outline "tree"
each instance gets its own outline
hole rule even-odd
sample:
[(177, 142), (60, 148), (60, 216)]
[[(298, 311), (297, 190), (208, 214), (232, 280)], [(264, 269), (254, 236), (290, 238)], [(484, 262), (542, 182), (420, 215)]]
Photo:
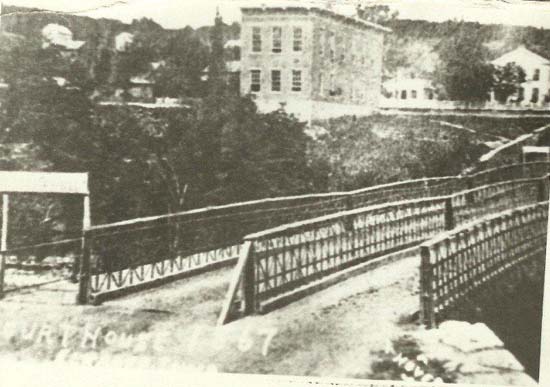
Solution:
[(525, 71), (519, 66), (514, 63), (509, 63), (504, 66), (496, 66), (494, 73), (494, 89), (495, 99), (501, 103), (506, 103), (509, 97), (518, 92), (521, 85), (526, 79)]
[(441, 41), (439, 47), (440, 64), (436, 68), (436, 79), (444, 86), (447, 96), (452, 100), (468, 102), (478, 102), (486, 100), (493, 84), (493, 69), (492, 65), (486, 62), (487, 53), (485, 48), (482, 43), (476, 35), (472, 35), (466, 27), (464, 22), (460, 22), (457, 26), (455, 33)]
[(223, 21), (218, 11), (217, 10), (214, 26), (210, 33), (210, 41), (211, 47), (210, 58), (208, 68), (208, 87), (210, 95), (218, 95), (222, 92), (226, 91), (227, 87), (225, 80), (225, 76), (226, 70), (225, 66), (224, 51)]
[(379, 24), (387, 24), (397, 19), (398, 15), (398, 11), (392, 11), (390, 7), (386, 5), (359, 4), (357, 7), (357, 13), (360, 18), (367, 21)]
[(155, 81), (156, 95), (176, 98), (181, 97), (201, 97), (205, 95), (205, 89), (201, 78), (203, 71), (208, 65), (208, 48), (196, 35), (190, 27), (175, 32), (168, 40), (163, 50), (162, 58), (166, 64), (156, 71), (154, 77)]

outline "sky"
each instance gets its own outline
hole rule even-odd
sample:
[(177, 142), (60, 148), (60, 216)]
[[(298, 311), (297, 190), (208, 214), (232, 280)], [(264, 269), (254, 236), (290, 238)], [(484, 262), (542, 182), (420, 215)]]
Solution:
[[(302, 3), (307, 4), (318, 4), (324, 0), (158, 0), (0, 0), (5, 4), (34, 7), (56, 11), (76, 13), (97, 18), (102, 17), (116, 19), (129, 22), (133, 19), (144, 17), (151, 18), (166, 28), (182, 28), (188, 25), (195, 27), (212, 24), (217, 6), (226, 24), (240, 19), (240, 6)], [(401, 19), (420, 19), (434, 21), (442, 21), (452, 19), (514, 25), (526, 25), (550, 28), (550, 2), (543, 2), (512, 0), (375, 0), (379, 4), (385, 4), (398, 11)], [(358, 0), (332, 0), (342, 12), (350, 12)], [(362, 0), (363, 3), (375, 3), (370, 0)]]

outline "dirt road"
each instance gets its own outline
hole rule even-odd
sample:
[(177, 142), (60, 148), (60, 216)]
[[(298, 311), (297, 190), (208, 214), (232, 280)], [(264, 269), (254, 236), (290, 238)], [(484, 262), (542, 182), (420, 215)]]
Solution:
[(381, 351), (389, 350), (390, 339), (416, 327), (406, 320), (418, 307), (418, 258), (409, 257), (354, 277), (267, 315), (249, 317), (221, 327), (215, 326), (229, 282), (231, 270), (226, 269), (179, 281), (163, 287), (105, 303), (98, 307), (29, 302), (29, 293), (24, 297), (12, 295), (0, 302), (0, 356), (11, 359), (34, 359), (40, 361), (58, 361), (98, 366), (208, 369), (223, 372), (258, 373), (347, 377), (367, 377), (371, 371), (371, 365)]

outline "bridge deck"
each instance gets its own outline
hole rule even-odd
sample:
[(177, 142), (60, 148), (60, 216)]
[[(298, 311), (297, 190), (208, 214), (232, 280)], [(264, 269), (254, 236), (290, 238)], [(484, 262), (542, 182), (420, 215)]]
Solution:
[[(152, 359), (151, 366), (157, 366), (168, 358), (184, 364), (214, 364), (218, 370), (229, 372), (278, 373), (303, 375), (362, 376), (370, 369), (370, 361), (376, 358), (375, 353), (389, 347), (389, 338), (415, 326), (408, 324), (402, 325), (402, 320), (418, 308), (418, 257), (408, 257), (351, 278), (266, 315), (248, 317), (222, 327), (215, 327), (231, 274), (231, 269), (220, 270), (108, 302), (98, 307), (89, 306), (69, 307), (20, 303), (12, 296), (11, 301), (0, 303), (0, 328), (8, 321), (34, 321), (55, 327), (73, 323), (82, 329), (88, 325), (92, 331), (104, 326), (103, 335), (110, 329), (120, 334), (141, 335), (148, 343), (146, 352), (137, 356)], [(50, 359), (60, 356), (60, 347), (53, 346), (49, 351), (36, 351), (37, 344), (19, 345), (8, 352), (2, 350), (10, 345), (0, 334), (0, 352), (9, 357), (29, 358), (40, 356)], [(94, 364), (110, 365), (114, 358), (123, 361), (135, 360), (131, 350), (121, 350), (115, 346), (101, 345), (101, 339)], [(73, 361), (79, 362), (82, 352), (79, 340), (69, 351)], [(276, 333), (266, 348), (266, 337), (271, 333)]]

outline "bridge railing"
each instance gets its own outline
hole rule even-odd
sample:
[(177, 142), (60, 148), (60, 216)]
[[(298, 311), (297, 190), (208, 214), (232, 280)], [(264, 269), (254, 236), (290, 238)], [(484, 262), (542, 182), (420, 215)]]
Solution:
[(268, 310), (278, 303), (280, 297), (288, 297), (289, 293), (308, 283), (335, 272), (420, 243), (446, 230), (450, 230), (479, 216), (506, 208), (546, 200), (548, 189), (548, 176), (536, 179), (525, 179), (488, 185), (450, 195), (377, 205), (286, 225), (249, 235), (244, 238), (245, 246), (242, 251), (219, 323), (223, 324), (237, 316)]
[[(341, 192), (266, 199), (194, 210), (173, 214), (137, 219), (92, 227), (85, 235), (89, 265), (82, 273), (82, 292), (89, 295), (81, 295), (80, 300), (102, 297), (106, 298), (144, 287), (154, 286), (160, 282), (171, 280), (219, 267), (236, 263), (241, 247), (242, 240), (245, 235), (280, 225), (380, 203), (444, 195), (471, 187), (477, 181), (462, 177), (441, 177), (420, 179), (377, 186), (349, 192)], [(537, 169), (534, 173), (538, 173), (539, 163), (530, 163), (523, 166), (525, 170)], [(490, 173), (498, 179), (498, 170)], [(501, 174), (499, 179), (504, 180), (506, 176)], [(550, 169), (550, 162), (545, 166)]]
[(420, 303), (421, 321), (429, 328), (436, 326), (438, 318), (459, 304), (463, 300), (484, 288), (487, 284), (518, 266), (538, 260), (544, 262), (547, 236), (548, 210), (548, 202), (541, 202), (491, 215), (453, 230), (446, 232), (423, 244), (420, 249), (421, 257)]
[(550, 162), (530, 162), (528, 163), (524, 163), (512, 164), (484, 170), (468, 175), (471, 182), (472, 187), (490, 184), (506, 180), (512, 180), (526, 178), (536, 178), (550, 173)]
[(51, 242), (47, 242), (29, 246), (23, 246), (15, 247), (0, 251), (0, 299), (5, 293), (25, 288), (40, 285), (44, 281), (36, 276), (23, 275), (11, 276), (7, 269), (12, 269), (20, 272), (57, 271), (57, 274), (71, 279), (76, 282), (77, 278), (76, 267), (76, 263), (81, 256), (82, 238), (70, 238)]
[(531, 179), (520, 179), (509, 181), (490, 184), (456, 193), (452, 197), (453, 218), (456, 225), (458, 225), (478, 217), (535, 202), (538, 200), (544, 200), (547, 188), (544, 178), (533, 178)]

